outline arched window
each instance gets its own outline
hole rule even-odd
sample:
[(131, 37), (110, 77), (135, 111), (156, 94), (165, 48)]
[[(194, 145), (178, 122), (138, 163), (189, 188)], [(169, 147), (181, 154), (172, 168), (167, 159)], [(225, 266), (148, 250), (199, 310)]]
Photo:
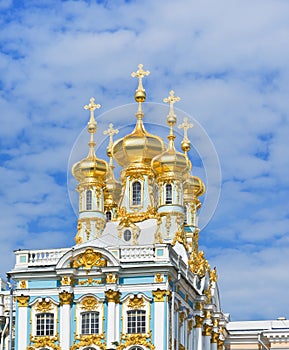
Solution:
[(112, 217), (111, 211), (107, 211), (106, 214), (106, 221), (111, 221)]
[(36, 315), (36, 336), (53, 336), (54, 334), (54, 314), (50, 313), (42, 313)]
[(86, 193), (86, 210), (91, 210), (92, 208), (92, 192), (91, 190), (87, 190)]
[(132, 185), (132, 205), (141, 205), (141, 183), (139, 181), (135, 181)]
[(146, 333), (146, 311), (142, 310), (132, 310), (127, 312), (127, 333), (130, 334), (142, 333)]
[(81, 314), (81, 333), (84, 334), (98, 334), (99, 332), (99, 312), (85, 312)]
[(165, 187), (165, 204), (172, 204), (172, 185), (170, 184), (166, 184)]

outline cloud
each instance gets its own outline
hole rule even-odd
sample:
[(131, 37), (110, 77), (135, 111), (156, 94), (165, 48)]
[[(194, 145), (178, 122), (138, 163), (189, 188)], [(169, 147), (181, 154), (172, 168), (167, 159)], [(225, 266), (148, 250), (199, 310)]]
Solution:
[[(289, 121), (288, 80), (289, 76), (288, 17), (289, 4), (283, 0), (219, 2), (208, 1), (136, 1), (95, 2), (79, 1), (45, 2), (30, 1), (22, 4), (1, 0), (0, 77), (1, 141), (0, 170), (0, 212), (3, 236), (1, 252), (3, 259), (2, 274), (13, 266), (12, 249), (68, 246), (73, 244), (76, 218), (70, 205), (66, 187), (67, 162), (75, 140), (87, 122), (87, 114), (83, 107), (92, 95), (103, 106), (98, 118), (100, 135), (111, 120), (115, 125), (134, 124), (135, 105), (118, 111), (111, 108), (134, 102), (133, 98), (136, 82), (129, 75), (140, 62), (152, 72), (145, 82), (148, 102), (161, 102), (172, 88), (181, 99), (178, 105), (180, 122), (184, 111), (198, 121), (206, 131), (207, 136), (203, 137), (196, 125), (189, 133), (192, 144), (193, 170), (212, 185), (201, 212), (206, 216), (205, 206), (214, 204), (218, 196), (217, 163), (212, 163), (214, 156), (206, 141), (212, 140), (220, 161), (223, 183), (218, 207), (210, 223), (201, 233), (201, 243), (211, 264), (218, 267), (223, 309), (237, 319), (273, 318), (284, 314), (284, 306), (287, 302), (286, 285), (288, 247), (289, 187), (287, 176), (289, 165), (288, 147)], [(147, 123), (165, 125), (166, 109), (162, 107), (153, 115), (148, 104)], [(86, 136), (79, 152), (80, 159), (87, 154)], [(106, 141), (102, 141), (98, 154), (105, 153)], [(199, 168), (201, 155), (207, 172)]]

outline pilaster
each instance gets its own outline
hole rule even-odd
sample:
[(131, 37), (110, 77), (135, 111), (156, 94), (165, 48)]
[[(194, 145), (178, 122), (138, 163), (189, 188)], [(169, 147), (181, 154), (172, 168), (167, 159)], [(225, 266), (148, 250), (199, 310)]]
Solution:
[(60, 307), (60, 340), (61, 350), (69, 350), (70, 348), (70, 335), (71, 321), (70, 323), (71, 315), (70, 316), (71, 308), (71, 304), (73, 300), (73, 293), (70, 293), (66, 291), (62, 291), (64, 292), (59, 293)]
[(119, 314), (119, 309), (117, 312), (115, 308), (119, 308), (119, 305), (121, 293), (119, 291), (115, 291), (115, 290), (110, 289), (105, 292), (105, 296), (107, 300), (108, 307), (107, 330), (107, 348), (111, 348), (113, 346), (112, 342), (118, 341), (119, 333), (116, 333), (117, 324), (119, 324), (119, 319), (117, 319), (116, 315)]
[[(28, 296), (20, 295), (22, 296), (17, 296), (16, 298), (18, 305), (18, 339), (17, 350), (26, 350), (28, 344), (27, 339), (28, 319), (28, 305), (30, 297)], [(24, 329), (21, 332), (20, 329)]]
[[(152, 292), (154, 299), (154, 316), (155, 314), (154, 323), (154, 344), (156, 348), (157, 349), (161, 350), (165, 350), (165, 340), (167, 336), (165, 332), (165, 303), (166, 303), (165, 299), (168, 295), (168, 291), (164, 290), (157, 289), (156, 291), (152, 291)], [(162, 325), (161, 327), (159, 326)]]

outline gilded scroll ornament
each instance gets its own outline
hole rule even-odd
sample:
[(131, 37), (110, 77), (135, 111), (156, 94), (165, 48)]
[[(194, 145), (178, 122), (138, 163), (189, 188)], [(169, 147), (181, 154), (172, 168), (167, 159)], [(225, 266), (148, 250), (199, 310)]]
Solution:
[(111, 273), (107, 275), (106, 278), (106, 283), (110, 284), (114, 284), (117, 283), (117, 279), (118, 280), (116, 275)]
[(81, 302), (81, 308), (87, 311), (91, 311), (96, 310), (99, 304), (97, 299), (91, 296), (86, 296)]
[(142, 297), (143, 296), (139, 297), (136, 295), (134, 295), (134, 297), (130, 299), (129, 298), (128, 307), (133, 309), (137, 309), (141, 308), (145, 306), (144, 298)]
[(87, 347), (93, 345), (98, 347), (103, 350), (106, 349), (105, 340), (104, 334), (93, 334), (89, 335), (83, 335), (75, 336), (75, 344), (71, 346), (70, 350), (74, 350)]
[(91, 248), (87, 248), (84, 253), (79, 255), (73, 262), (72, 264), (73, 268), (77, 268), (82, 267), (85, 269), (90, 270), (94, 267), (104, 267), (107, 265), (107, 261), (102, 255), (100, 252), (96, 252)]
[(187, 249), (185, 250), (189, 250), (189, 248), (186, 241), (186, 235), (183, 229), (179, 230), (175, 233), (175, 234), (174, 238), (171, 244), (173, 246), (178, 242), (182, 244)]
[(22, 295), (20, 296), (18, 296), (14, 299), (16, 299), (18, 303), (18, 307), (28, 307), (29, 299), (31, 297)]
[(119, 291), (115, 291), (110, 289), (109, 290), (105, 292), (105, 295), (108, 302), (110, 302), (119, 303), (121, 294)]
[(59, 293), (59, 298), (61, 307), (63, 305), (70, 305), (72, 303), (73, 299), (73, 293), (70, 293), (66, 291), (62, 291), (64, 292)]
[(219, 333), (213, 331), (211, 334), (211, 343), (217, 343), (219, 339)]
[(42, 298), (42, 300), (37, 302), (36, 306), (36, 310), (39, 312), (45, 313), (46, 312), (51, 311), (53, 309), (53, 305), (51, 300), (48, 300), (48, 301), (44, 298)]
[(124, 342), (117, 346), (116, 350), (122, 350), (127, 347), (134, 345), (141, 345), (145, 347), (145, 348), (149, 348), (150, 350), (154, 350), (155, 348), (151, 341), (152, 335), (151, 337), (151, 332), (150, 332), (146, 334), (122, 334), (121, 338), (121, 342), (122, 340)]
[(61, 349), (59, 345), (55, 344), (59, 342), (58, 336), (30, 336), (30, 344), (27, 348), (27, 350), (34, 350), (40, 348), (44, 348), (48, 347), (54, 350), (59, 350)]

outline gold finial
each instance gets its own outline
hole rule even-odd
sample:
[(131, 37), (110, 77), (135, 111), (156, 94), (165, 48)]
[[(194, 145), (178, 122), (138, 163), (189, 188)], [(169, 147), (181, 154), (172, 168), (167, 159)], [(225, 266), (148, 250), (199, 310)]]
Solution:
[(174, 109), (173, 107), (174, 103), (180, 101), (180, 97), (178, 97), (174, 96), (175, 92), (172, 90), (171, 89), (169, 97), (163, 99), (163, 102), (168, 103), (169, 103), (170, 107), (170, 109), (169, 113), (167, 117), (167, 123), (170, 127), (170, 134), (168, 137), (168, 138), (170, 141), (170, 147), (173, 147), (173, 143), (172, 143), (175, 138), (173, 131), (173, 127), (176, 123), (176, 116), (174, 113)]
[(139, 69), (135, 72), (131, 73), (132, 78), (133, 77), (137, 77), (139, 80), (139, 84), (135, 94), (135, 98), (136, 102), (144, 102), (146, 98), (146, 95), (145, 90), (143, 87), (142, 80), (144, 76), (148, 76), (150, 73), (148, 70), (146, 71), (143, 70), (143, 64), (139, 64), (138, 67)]
[(113, 129), (113, 125), (111, 122), (108, 129), (104, 131), (103, 132), (104, 135), (108, 135), (109, 137), (109, 144), (107, 148), (107, 155), (111, 158), (112, 156), (111, 149), (113, 145), (113, 136), (117, 134), (118, 134), (119, 130), (117, 129)]
[(193, 128), (193, 124), (192, 123), (188, 123), (188, 119), (186, 116), (183, 120), (183, 123), (179, 125), (178, 126), (179, 129), (183, 129), (184, 131), (184, 136), (181, 145), (182, 145), (182, 149), (184, 152), (188, 152), (189, 151), (191, 147), (190, 146), (190, 141), (188, 137), (188, 129)]

